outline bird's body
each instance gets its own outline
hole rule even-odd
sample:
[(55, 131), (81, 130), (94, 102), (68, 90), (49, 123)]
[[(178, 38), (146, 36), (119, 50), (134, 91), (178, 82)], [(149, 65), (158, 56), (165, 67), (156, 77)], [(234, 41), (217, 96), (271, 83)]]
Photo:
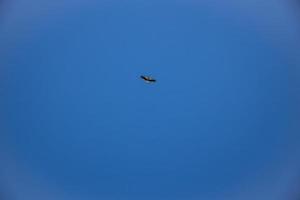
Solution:
[(152, 83), (156, 82), (156, 79), (152, 78), (153, 77), (145, 76), (141, 75), (140, 77), (145, 81), (148, 83)]

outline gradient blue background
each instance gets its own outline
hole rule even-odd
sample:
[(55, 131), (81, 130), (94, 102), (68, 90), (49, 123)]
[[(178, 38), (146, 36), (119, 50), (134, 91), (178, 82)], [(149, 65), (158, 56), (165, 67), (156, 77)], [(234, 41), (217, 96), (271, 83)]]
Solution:
[[(299, 196), (300, 179), (299, 92), (299, 21), (297, 3), (278, 0), (255, 2), (249, 0), (242, 2), (231, 0), (227, 2), (214, 3), (209, 1), (99, 1), (59, 1), (15, 0), (1, 4), (0, 53), (1, 130), (0, 141), (0, 198), (4, 200), (73, 199), (133, 200), (137, 199), (180, 200), (297, 200)], [(141, 74), (154, 76), (159, 82), (148, 85), (138, 78)]]

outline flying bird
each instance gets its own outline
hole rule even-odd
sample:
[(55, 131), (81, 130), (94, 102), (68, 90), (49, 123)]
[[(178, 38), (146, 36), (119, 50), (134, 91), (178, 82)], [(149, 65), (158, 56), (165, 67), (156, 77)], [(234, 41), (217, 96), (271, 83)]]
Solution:
[(146, 82), (148, 83), (152, 83), (156, 82), (156, 79), (152, 78), (153, 77), (145, 76), (141, 75), (140, 77)]

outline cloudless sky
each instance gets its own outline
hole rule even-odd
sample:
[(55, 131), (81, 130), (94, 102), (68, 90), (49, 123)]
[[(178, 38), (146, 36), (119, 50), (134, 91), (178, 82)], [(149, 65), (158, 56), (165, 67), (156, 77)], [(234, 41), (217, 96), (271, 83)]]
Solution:
[[(295, 199), (296, 189), (299, 185), (299, 127), (295, 125), (299, 116), (297, 101), (300, 97), (294, 92), (299, 88), (292, 72), (299, 63), (295, 58), (299, 46), (292, 15), (288, 14), (288, 5), (278, 1), (262, 4), (271, 14), (264, 13), (247, 1), (251, 12), (233, 0), (229, 4), (191, 1), (124, 1), (107, 1), (98, 2), (68, 1), (49, 3), (32, 0), (28, 1), (17, 0), (2, 5), (8, 8), (2, 17), (0, 35), (1, 69), (2, 119), (1, 149), (0, 186), (5, 200), (66, 199), (85, 199), (132, 200), (137, 199), (186, 200), (243, 199), (272, 200)], [(147, 84), (140, 79), (139, 75), (150, 75), (157, 79), (156, 84)], [(272, 21), (272, 16), (277, 16), (279, 20)]]

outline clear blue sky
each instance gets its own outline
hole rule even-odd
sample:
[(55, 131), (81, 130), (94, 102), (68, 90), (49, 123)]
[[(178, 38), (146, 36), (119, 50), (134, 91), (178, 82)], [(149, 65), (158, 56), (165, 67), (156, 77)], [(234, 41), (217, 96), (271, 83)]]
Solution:
[[(299, 116), (296, 91), (300, 87), (295, 78), (295, 66), (300, 63), (294, 57), (299, 49), (293, 18), (288, 12), (288, 5), (278, 1), (262, 4), (268, 14), (247, 0), (243, 5), (232, 0), (227, 4), (190, 1), (152, 1), (100, 2), (66, 1), (62, 3), (31, 0), (17, 0), (2, 5), (7, 8), (2, 17), (0, 34), (1, 70), (1, 81), (3, 132), (0, 137), (1, 152), (0, 185), (5, 200), (67, 199), (148, 200), (224, 200), (234, 199), (278, 200), (295, 199), (295, 189), (299, 184), (300, 173), (296, 170), (299, 165), (299, 128), (295, 125)], [(158, 79), (156, 84), (147, 84), (140, 79), (139, 75), (150, 75)]]

